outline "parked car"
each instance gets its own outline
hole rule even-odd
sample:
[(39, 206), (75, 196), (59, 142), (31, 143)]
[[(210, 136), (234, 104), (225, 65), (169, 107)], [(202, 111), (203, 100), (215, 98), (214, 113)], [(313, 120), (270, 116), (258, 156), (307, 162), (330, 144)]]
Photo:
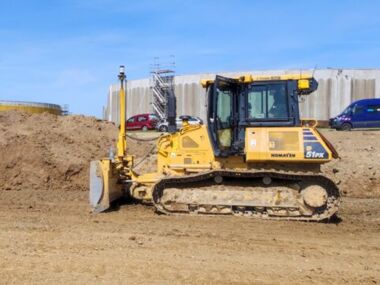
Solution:
[(351, 104), (340, 114), (334, 118), (329, 119), (329, 123), (330, 127), (339, 130), (343, 130), (348, 131), (352, 129), (359, 128), (380, 128), (380, 98), (377, 99), (365, 99), (356, 101)]
[[(191, 124), (203, 124), (203, 120), (198, 117), (192, 116), (183, 115), (176, 118), (176, 125), (177, 129), (180, 129), (182, 126), (182, 122), (184, 118), (187, 118), (190, 125)], [(156, 129), (161, 132), (167, 132), (168, 130), (168, 122), (164, 121), (162, 122), (160, 122), (156, 125)]]
[(126, 126), (127, 130), (141, 130), (145, 131), (155, 129), (156, 126), (159, 120), (159, 118), (154, 114), (140, 114), (130, 117), (126, 122)]

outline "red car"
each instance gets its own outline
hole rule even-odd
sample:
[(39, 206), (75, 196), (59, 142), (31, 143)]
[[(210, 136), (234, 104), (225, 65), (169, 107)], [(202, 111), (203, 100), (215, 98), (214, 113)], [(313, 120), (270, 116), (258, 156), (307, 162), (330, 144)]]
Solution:
[(145, 131), (153, 129), (155, 129), (156, 124), (158, 123), (159, 119), (155, 114), (141, 114), (130, 117), (126, 122), (126, 128), (129, 130), (141, 130)]

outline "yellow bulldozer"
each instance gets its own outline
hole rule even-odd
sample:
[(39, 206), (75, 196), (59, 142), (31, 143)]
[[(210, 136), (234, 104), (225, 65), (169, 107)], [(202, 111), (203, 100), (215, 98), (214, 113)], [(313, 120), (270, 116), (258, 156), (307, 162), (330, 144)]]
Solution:
[(161, 135), (157, 141), (157, 171), (153, 173), (138, 174), (134, 170), (134, 156), (126, 153), (126, 131), (125, 127), (126, 111), (125, 72), (122, 66), (119, 73), (120, 87), (120, 124), (116, 155), (90, 163), (90, 203), (94, 212), (101, 212), (109, 209), (114, 201), (124, 196), (154, 205), (157, 212), (173, 215), (182, 214), (215, 215), (234, 215), (272, 219), (319, 221), (329, 219), (337, 213), (340, 202), (339, 190), (334, 181), (321, 173), (321, 165), (337, 157), (337, 152), (324, 136), (317, 130), (315, 120), (300, 120), (299, 103), (299, 96), (310, 94), (318, 88), (317, 81), (310, 75), (295, 75), (265, 76), (247, 75), (236, 78), (217, 76), (211, 80), (205, 80), (200, 83), (206, 89), (207, 103), (207, 122), (203, 125), (191, 125), (184, 117), (182, 129)]

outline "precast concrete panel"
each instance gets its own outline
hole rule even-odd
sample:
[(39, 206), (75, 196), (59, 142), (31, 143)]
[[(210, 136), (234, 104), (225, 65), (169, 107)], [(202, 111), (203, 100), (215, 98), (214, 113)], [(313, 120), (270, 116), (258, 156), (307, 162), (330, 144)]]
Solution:
[[(319, 84), (317, 91), (300, 99), (300, 108), (301, 116), (305, 118), (314, 118), (320, 120), (326, 120), (338, 114), (353, 101), (364, 98), (380, 98), (380, 69), (332, 69), (307, 70), (272, 70), (241, 72), (217, 73), (228, 77), (237, 77), (246, 74), (276, 75), (291, 74), (313, 74)], [(205, 90), (200, 84), (201, 79), (215, 79), (215, 73), (206, 73), (204, 74), (198, 74), (178, 76), (175, 77), (175, 92), (177, 99), (177, 115), (184, 114), (198, 116), (205, 120), (206, 118), (206, 97)], [(130, 80), (127, 84), (127, 117), (141, 113), (148, 113), (152, 112), (151, 95), (151, 91), (149, 87), (149, 79), (141, 79), (139, 80)], [(104, 109), (104, 119), (115, 122), (119, 121), (118, 95), (119, 85), (115, 84), (110, 87), (106, 105)]]
[(367, 98), (374, 98), (375, 96), (375, 80), (373, 79), (353, 79), (352, 82), (352, 91), (351, 100), (354, 101)]
[(183, 108), (183, 103), (184, 99), (183, 98), (184, 90), (183, 84), (179, 84), (175, 86), (176, 103), (177, 108), (176, 112), (178, 116), (179, 115), (182, 114)]
[(350, 104), (351, 100), (350, 96), (351, 92), (351, 80), (348, 76), (344, 76), (339, 78), (338, 77), (336, 89), (334, 90), (333, 95), (332, 101), (330, 105), (331, 106), (330, 111), (330, 117), (336, 116), (337, 115), (342, 112), (344, 108)]

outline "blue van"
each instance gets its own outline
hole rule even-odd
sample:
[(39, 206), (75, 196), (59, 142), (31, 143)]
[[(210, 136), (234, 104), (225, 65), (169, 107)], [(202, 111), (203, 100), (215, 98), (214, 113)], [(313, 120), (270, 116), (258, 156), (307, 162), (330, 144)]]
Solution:
[(331, 128), (335, 128), (337, 130), (343, 130), (348, 131), (354, 128), (380, 128), (380, 98), (375, 99), (365, 99), (356, 101), (352, 103), (340, 114), (334, 118), (329, 119), (329, 124)]

